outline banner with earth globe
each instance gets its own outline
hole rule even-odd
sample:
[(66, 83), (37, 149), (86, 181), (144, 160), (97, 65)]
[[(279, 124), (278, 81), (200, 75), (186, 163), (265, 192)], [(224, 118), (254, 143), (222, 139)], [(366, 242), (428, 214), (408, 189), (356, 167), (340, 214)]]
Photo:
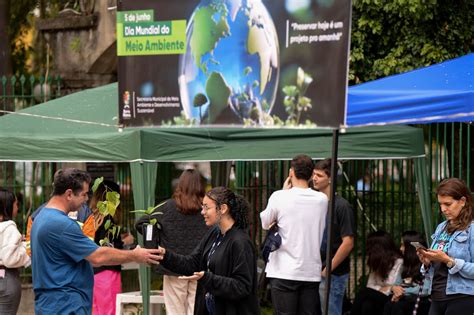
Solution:
[(351, 0), (123, 0), (118, 2), (117, 23), (117, 41), (119, 89), (119, 121), (125, 127), (154, 126), (215, 126), (258, 127), (326, 127), (338, 128), (345, 125), (349, 44), (350, 40)]

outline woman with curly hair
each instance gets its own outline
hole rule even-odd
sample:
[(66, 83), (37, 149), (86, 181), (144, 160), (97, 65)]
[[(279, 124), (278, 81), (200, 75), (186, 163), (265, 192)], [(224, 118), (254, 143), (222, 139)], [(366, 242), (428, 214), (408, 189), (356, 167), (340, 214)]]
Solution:
[(249, 205), (243, 197), (234, 194), (230, 189), (223, 187), (216, 187), (207, 192), (203, 200), (201, 213), (207, 226), (214, 227), (206, 235), (190, 255), (179, 255), (160, 246), (161, 253), (164, 257), (162, 263), (167, 269), (183, 275), (181, 279), (198, 281), (198, 285), (195, 303), (195, 314), (227, 314), (252, 315), (260, 313), (258, 304), (257, 291), (257, 278), (256, 255), (254, 247), (247, 233), (248, 222), (247, 217)]
[(384, 306), (390, 299), (389, 296), (392, 292), (392, 286), (394, 285), (401, 268), (403, 261), (401, 254), (390, 235), (383, 231), (377, 231), (368, 235), (366, 242), (366, 249), (368, 257), (367, 264), (370, 270), (366, 287), (361, 289), (354, 302), (351, 314), (356, 315), (362, 314), (372, 315), (383, 314)]

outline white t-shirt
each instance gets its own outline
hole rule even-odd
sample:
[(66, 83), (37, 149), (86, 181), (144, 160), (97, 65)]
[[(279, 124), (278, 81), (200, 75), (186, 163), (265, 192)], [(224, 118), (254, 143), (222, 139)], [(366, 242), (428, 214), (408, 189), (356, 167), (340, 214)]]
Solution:
[(324, 231), (328, 206), (328, 197), (323, 193), (315, 191), (310, 188), (299, 188), (295, 187), (288, 190), (282, 190), (274, 192), (269, 199), (267, 207), (260, 215), (263, 229), (268, 229), (273, 222), (277, 223), (282, 240), (280, 248), (270, 254), (266, 268), (267, 278), (274, 278), (292, 280), (317, 282), (321, 281), (321, 267), (320, 246)]

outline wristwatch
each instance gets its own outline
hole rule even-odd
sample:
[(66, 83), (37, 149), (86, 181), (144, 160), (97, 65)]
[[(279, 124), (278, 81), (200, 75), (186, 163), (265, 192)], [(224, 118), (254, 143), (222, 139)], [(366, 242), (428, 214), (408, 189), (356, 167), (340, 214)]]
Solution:
[(455, 263), (455, 259), (451, 257), (449, 257), (449, 260), (446, 264), (447, 267), (450, 268), (454, 267), (456, 262)]

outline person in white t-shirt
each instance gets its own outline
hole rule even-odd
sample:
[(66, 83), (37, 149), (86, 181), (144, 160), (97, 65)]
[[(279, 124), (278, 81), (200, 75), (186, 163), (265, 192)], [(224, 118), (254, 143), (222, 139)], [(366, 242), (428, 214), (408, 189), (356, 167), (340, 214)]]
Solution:
[(282, 243), (279, 249), (270, 253), (265, 272), (271, 283), (272, 301), (276, 314), (300, 315), (307, 314), (320, 314), (319, 285), (321, 278), (321, 267), (320, 246), (325, 226), (328, 203), (328, 197), (323, 193), (312, 190), (308, 184), (313, 172), (313, 162), (309, 156), (299, 155), (292, 159), (289, 176), (285, 182), (283, 190), (276, 191), (271, 195), (266, 208), (260, 215), (263, 229), (268, 230), (272, 224), (277, 224), (282, 239)]

